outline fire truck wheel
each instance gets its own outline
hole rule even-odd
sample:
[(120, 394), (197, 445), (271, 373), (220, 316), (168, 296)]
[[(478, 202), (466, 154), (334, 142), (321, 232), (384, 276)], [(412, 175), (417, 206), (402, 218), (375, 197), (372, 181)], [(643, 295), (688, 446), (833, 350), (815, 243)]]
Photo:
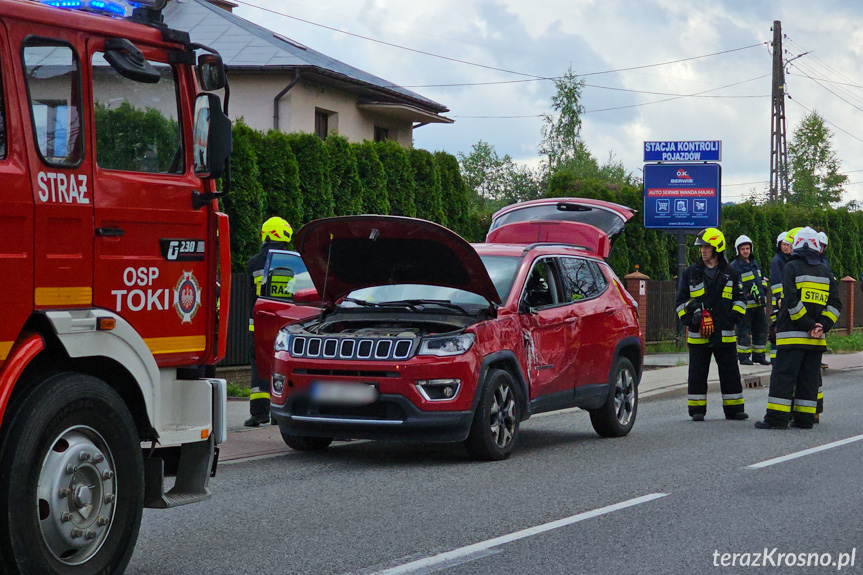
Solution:
[(282, 437), (287, 446), (294, 450), (301, 451), (324, 451), (332, 442), (334, 438), (320, 437), (306, 437), (282, 433)]
[(143, 461), (139, 437), (132, 417), (119, 395), (107, 384), (91, 376), (72, 373), (59, 373), (48, 376), (31, 389), (15, 411), (2, 452), (0, 490), (0, 550), (9, 571), (25, 574), (103, 574), (123, 572), (133, 552), (141, 521), (144, 494)]
[(605, 404), (600, 408), (589, 411), (592, 425), (597, 434), (603, 437), (621, 437), (627, 435), (633, 427), (637, 413), (638, 392), (636, 382), (636, 372), (630, 360), (620, 356), (612, 368), (609, 381), (610, 385), (609, 395)]
[(521, 418), (520, 407), (513, 378), (506, 370), (490, 369), (485, 380), (481, 395), (467, 439), (464, 444), (471, 458), (477, 460), (496, 461), (508, 458), (514, 446), (518, 433)]

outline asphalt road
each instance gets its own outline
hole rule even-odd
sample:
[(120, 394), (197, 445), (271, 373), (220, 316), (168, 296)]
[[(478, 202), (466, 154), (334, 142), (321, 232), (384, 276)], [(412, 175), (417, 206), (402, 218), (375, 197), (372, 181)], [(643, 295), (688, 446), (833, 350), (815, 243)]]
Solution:
[[(759, 431), (752, 426), (766, 406), (766, 390), (745, 390), (749, 422), (725, 421), (718, 392), (708, 395), (708, 420), (697, 424), (687, 418), (685, 394), (643, 401), (634, 430), (626, 439), (602, 439), (594, 434), (585, 411), (533, 418), (523, 425), (519, 444), (510, 459), (499, 463), (472, 463), (459, 445), (416, 446), (374, 442), (353, 442), (335, 445), (323, 454), (293, 454), (221, 466), (211, 485), (215, 496), (209, 502), (166, 511), (146, 510), (139, 541), (128, 572), (133, 575), (192, 574), (335, 574), (368, 575), (379, 573), (508, 574), (675, 573), (834, 573), (838, 567), (786, 567), (778, 553), (818, 553), (824, 562), (851, 560), (839, 555), (856, 549), (854, 566), (846, 566), (841, 572), (863, 572), (863, 500), (860, 496), (863, 461), (863, 374), (857, 370), (825, 375), (826, 414), (815, 430)], [(767, 567), (720, 567), (724, 553), (749, 553), (748, 563), (768, 549)], [(748, 466), (848, 438), (854, 441), (757, 469)]]

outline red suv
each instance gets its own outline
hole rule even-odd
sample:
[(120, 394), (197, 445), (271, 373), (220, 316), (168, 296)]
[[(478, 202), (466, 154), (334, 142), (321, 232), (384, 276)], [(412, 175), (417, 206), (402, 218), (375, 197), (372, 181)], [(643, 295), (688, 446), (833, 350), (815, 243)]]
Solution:
[[(472, 458), (490, 460), (506, 459), (517, 440), (520, 423), (532, 414), (572, 407), (588, 409), (595, 432), (606, 437), (625, 436), (634, 425), (643, 353), (635, 303), (603, 258), (633, 212), (616, 204), (579, 199), (555, 199), (517, 204), (495, 214), (487, 243), (472, 245), (444, 227), (423, 220), (384, 216), (353, 216), (318, 220), (303, 227), (293, 238), (301, 258), (284, 251), (271, 254), (255, 313), (256, 335), (262, 356), (275, 337), (275, 355), (272, 367), (271, 409), (286, 443), (297, 450), (324, 450), (335, 437), (464, 443)], [(297, 277), (286, 293), (293, 294), (293, 304), (267, 297), (270, 284), (278, 284), (283, 298), (286, 278)], [(321, 308), (295, 306), (318, 299)]]

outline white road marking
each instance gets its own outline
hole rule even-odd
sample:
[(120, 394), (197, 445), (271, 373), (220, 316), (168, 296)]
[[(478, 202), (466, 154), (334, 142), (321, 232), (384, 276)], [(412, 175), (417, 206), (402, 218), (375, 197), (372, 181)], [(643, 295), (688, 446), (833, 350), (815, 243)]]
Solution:
[(816, 447), (804, 450), (768, 460), (762, 462), (747, 466), (746, 469), (757, 469), (766, 467), (781, 463), (833, 448), (863, 440), (863, 434), (855, 436), (833, 442)]
[(375, 573), (374, 575), (400, 575), (425, 570), (436, 565), (457, 561), (461, 558), (528, 537), (563, 527), (589, 519), (641, 504), (667, 496), (667, 493), (653, 493), (569, 517), (526, 529), (446, 552), (404, 564)]

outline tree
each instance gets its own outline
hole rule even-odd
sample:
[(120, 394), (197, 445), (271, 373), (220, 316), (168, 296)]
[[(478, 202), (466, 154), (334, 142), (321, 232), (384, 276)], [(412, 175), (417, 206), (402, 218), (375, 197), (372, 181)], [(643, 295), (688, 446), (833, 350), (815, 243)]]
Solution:
[(303, 223), (333, 215), (334, 202), (329, 180), (329, 157), (324, 142), (314, 134), (302, 133), (292, 133), (287, 136), (292, 150), (297, 159), (299, 167), (300, 189), (303, 200)]
[(278, 216), (283, 218), (296, 228), (302, 221), (303, 200), (300, 192), (299, 165), (291, 149), (288, 136), (280, 131), (271, 130), (264, 136), (259, 135), (254, 139), (261, 182), (265, 196), (264, 213), (266, 217)]
[(560, 165), (575, 158), (578, 151), (580, 142), (581, 119), (584, 109), (580, 102), (585, 80), (579, 78), (570, 67), (564, 75), (555, 81), (556, 92), (551, 101), (551, 107), (554, 112), (543, 115), (542, 140), (539, 146), (540, 154), (546, 156), (547, 169), (551, 173), (555, 172)]
[(345, 137), (335, 134), (329, 134), (326, 140), (326, 147), (328, 151), (330, 166), (330, 181), (334, 202), (334, 215), (353, 215), (362, 213), (362, 186), (359, 175), (357, 161), (349, 142)]
[(387, 181), (384, 167), (378, 156), (374, 142), (364, 141), (365, 142), (350, 144), (357, 160), (358, 172), (362, 188), (362, 213), (387, 215), (390, 209), (387, 194)]
[(240, 119), (233, 124), (233, 150), (231, 156), (232, 180), (232, 189), (221, 200), (223, 211), (229, 216), (232, 265), (233, 271), (243, 271), (248, 259), (259, 251), (261, 243), (260, 233), (264, 212), (264, 192), (260, 182), (260, 175), (256, 157), (254, 141), (257, 133)]
[(387, 180), (387, 192), (391, 215), (396, 215), (412, 217), (416, 216), (415, 193), (415, 181), (407, 152), (397, 143), (393, 141), (375, 142), (379, 158), (384, 167)]
[(426, 150), (416, 149), (410, 149), (409, 156), (416, 186), (415, 200), (417, 217), (438, 223), (442, 225), (447, 225), (443, 207), (442, 198), (441, 175), (433, 155)]
[(840, 162), (833, 148), (832, 140), (833, 134), (825, 124), (824, 119), (815, 111), (805, 116), (793, 133), (792, 141), (788, 147), (789, 161), (792, 181), (789, 200), (797, 206), (822, 206), (841, 201), (844, 183), (848, 180), (847, 176), (839, 173)]
[(512, 173), (515, 168), (514, 163), (509, 155), (499, 156), (493, 145), (481, 140), (472, 146), (470, 153), (466, 154), (459, 152), (458, 157), (465, 183), (481, 197), (492, 201), (505, 200), (509, 192)]
[(449, 228), (464, 237), (469, 237), (471, 231), (470, 227), (471, 205), (470, 191), (461, 175), (456, 157), (443, 151), (437, 151), (434, 155), (440, 174), (441, 184), (442, 203), (446, 221)]

